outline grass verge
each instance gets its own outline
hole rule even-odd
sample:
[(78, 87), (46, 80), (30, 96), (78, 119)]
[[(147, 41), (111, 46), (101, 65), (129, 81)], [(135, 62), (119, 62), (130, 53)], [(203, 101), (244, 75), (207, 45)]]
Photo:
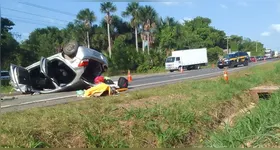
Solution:
[(206, 147), (223, 148), (225, 147), (230, 148), (280, 148), (280, 106), (280, 92), (272, 94), (272, 97), (268, 100), (261, 100), (257, 107), (252, 110), (249, 115), (243, 115), (239, 117), (235, 120), (236, 124), (232, 127), (226, 126), (225, 130), (219, 130), (211, 134), (210, 139), (204, 143)]
[(14, 91), (12, 87), (13, 86), (4, 85), (6, 86), (1, 86), (0, 89), (1, 93), (6, 93), (13, 92)]
[(245, 71), (241, 71), (237, 73), (229, 74), (230, 83), (226, 84), (221, 77), (197, 81), (187, 81), (171, 85), (123, 94), (116, 96), (93, 98), (82, 101), (51, 107), (30, 109), (23, 112), (15, 112), (4, 114), (1, 118), (0, 139), (1, 147), (24, 147), (28, 148), (43, 147), (66, 147), (93, 148), (98, 147), (107, 148), (116, 147), (120, 148), (131, 147), (151, 148), (158, 147), (184, 147), (191, 146), (196, 147), (203, 146), (203, 143), (208, 140), (212, 131), (218, 128), (223, 119), (242, 108), (249, 105), (252, 100), (246, 92), (249, 88), (262, 84), (279, 84), (280, 62), (274, 62), (267, 64), (251, 68)]

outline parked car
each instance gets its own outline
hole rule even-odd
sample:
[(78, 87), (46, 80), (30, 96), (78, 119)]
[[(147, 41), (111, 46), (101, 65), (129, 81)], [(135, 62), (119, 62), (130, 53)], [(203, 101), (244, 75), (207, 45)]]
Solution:
[(47, 58), (41, 57), (40, 61), (34, 63), (29, 66), (25, 67), (26, 68), (12, 64), (10, 66), (10, 70), (11, 80), (10, 84), (18, 91), (25, 93), (32, 93), (36, 92), (43, 93), (48, 93), (79, 89), (88, 87), (94, 85), (94, 78), (100, 75), (107, 70), (108, 66), (108, 62), (106, 57), (101, 53), (93, 49), (91, 49), (81, 46), (77, 42), (73, 41), (67, 44), (63, 49), (63, 51), (51, 56)]
[(256, 62), (257, 60), (255, 56), (251, 56), (253, 57), (250, 57), (250, 61), (252, 62)]
[(1, 71), (1, 80), (10, 80), (10, 78), (9, 71)]
[(264, 56), (258, 56), (256, 57), (258, 61), (264, 60)]
[(241, 52), (236, 52), (228, 54), (222, 59), (219, 60), (217, 64), (217, 67), (221, 69), (223, 69), (225, 67), (233, 68), (234, 67), (238, 67), (236, 66), (241, 65), (248, 66), (249, 62), (249, 55), (245, 52), (243, 52), (239, 51)]

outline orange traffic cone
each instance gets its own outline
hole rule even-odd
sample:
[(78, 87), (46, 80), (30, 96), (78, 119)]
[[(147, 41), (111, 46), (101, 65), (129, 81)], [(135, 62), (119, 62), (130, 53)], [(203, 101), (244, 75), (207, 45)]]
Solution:
[(213, 70), (215, 66), (213, 65), (215, 64), (212, 64), (212, 68)]
[(180, 67), (180, 72), (183, 73), (183, 67)]
[(228, 73), (226, 68), (224, 71), (224, 79), (228, 84)]
[(132, 81), (132, 77), (130, 73), (130, 70), (128, 70), (128, 77), (127, 78), (128, 82), (131, 82)]

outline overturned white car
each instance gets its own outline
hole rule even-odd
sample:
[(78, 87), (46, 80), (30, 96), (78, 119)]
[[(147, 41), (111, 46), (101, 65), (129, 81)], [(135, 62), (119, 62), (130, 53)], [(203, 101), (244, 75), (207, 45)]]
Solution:
[(31, 65), (26, 67), (22, 67), (11, 64), (10, 69), (11, 82), (10, 83), (16, 90), (21, 92), (24, 94), (37, 92), (42, 93), (49, 93), (80, 89), (86, 88), (90, 86), (94, 85), (94, 78), (100, 75), (107, 70), (108, 66), (108, 62), (106, 57), (101, 53), (93, 49), (91, 49), (81, 46), (79, 46), (77, 42), (69, 42), (63, 49), (63, 51), (47, 58), (42, 57), (41, 60)]

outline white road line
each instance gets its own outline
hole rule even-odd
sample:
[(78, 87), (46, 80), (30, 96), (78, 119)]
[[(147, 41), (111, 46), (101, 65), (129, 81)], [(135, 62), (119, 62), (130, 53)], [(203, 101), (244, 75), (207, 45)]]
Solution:
[[(182, 80), (195, 78), (209, 76), (209, 75), (220, 74), (222, 75), (221, 72), (213, 72), (215, 73), (211, 73), (199, 75), (188, 77), (181, 78), (169, 80), (162, 81), (150, 83), (142, 84), (133, 86), (129, 86), (133, 88), (138, 87), (144, 86), (151, 85), (159, 84), (173, 81), (177, 81)], [(6, 108), (15, 106), (26, 105), (36, 103), (45, 102), (61, 99), (67, 98), (76, 97), (76, 95), (67, 95), (69, 96), (64, 96), (52, 98), (40, 100), (32, 101), (18, 104), (12, 105), (6, 105), (0, 107), (2, 108)], [(235, 68), (227, 71), (230, 72), (231, 72), (235, 70), (239, 70), (243, 69), (243, 67), (241, 68)], [(257, 66), (266, 63), (264, 62), (260, 63), (253, 66)]]
[[(169, 82), (173, 81), (177, 81), (181, 80), (190, 79), (194, 78), (207, 76), (215, 74), (219, 74), (222, 72), (213, 72), (215, 73), (210, 73), (199, 75), (189, 77), (185, 77), (181, 78), (168, 80), (155, 82), (143, 84), (133, 86), (129, 86), (132, 88), (144, 86), (158, 84)], [(243, 68), (236, 68), (228, 70), (228, 72), (232, 72), (230, 71), (245, 69)], [(264, 63), (262, 63), (254, 65), (255, 66), (263, 64)], [(223, 71), (222, 69), (221, 71)]]

